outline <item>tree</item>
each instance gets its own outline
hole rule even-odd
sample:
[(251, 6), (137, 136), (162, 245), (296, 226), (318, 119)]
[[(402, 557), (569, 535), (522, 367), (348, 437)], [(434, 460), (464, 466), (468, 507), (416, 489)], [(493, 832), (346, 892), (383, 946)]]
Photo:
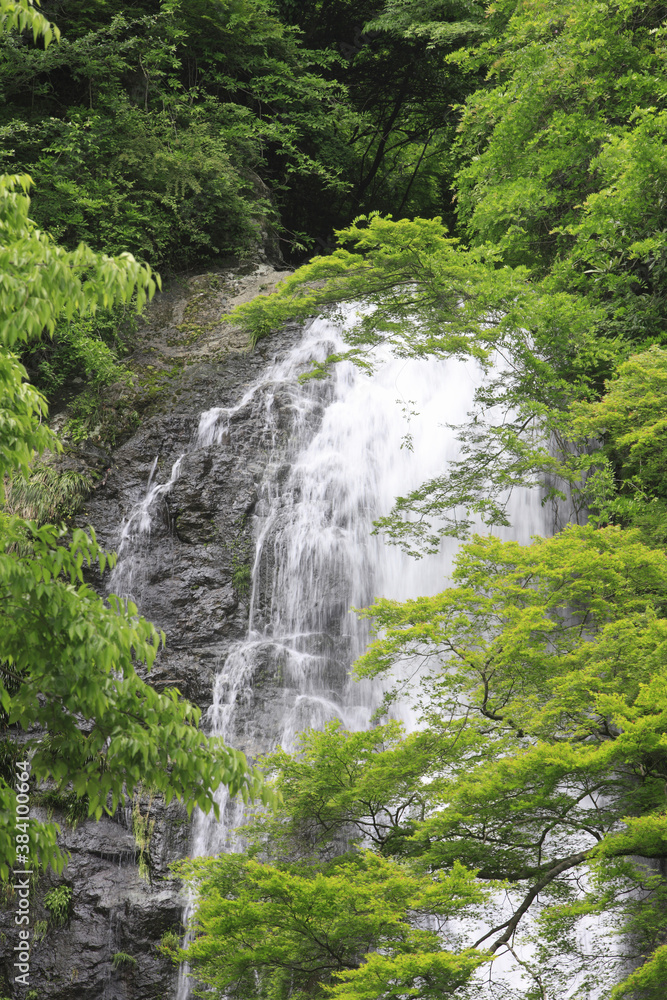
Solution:
[(176, 871), (199, 891), (195, 941), (187, 948), (187, 960), (195, 965), (197, 979), (214, 988), (214, 995), (259, 999), (329, 995), (354, 1000), (364, 997), (391, 1000), (405, 995), (435, 1000), (465, 983), (484, 957), (468, 951), (456, 955), (444, 948), (436, 929), (415, 927), (415, 917), (430, 917), (441, 926), (471, 903), (483, 901), (483, 892), (470, 873), (457, 864), (449, 874), (437, 879), (421, 877), (399, 862), (370, 853), (360, 853), (351, 859), (339, 858), (323, 870), (301, 864), (272, 866), (236, 854), (181, 863)]
[(35, 41), (40, 37), (43, 41), (46, 48), (54, 38), (59, 40), (60, 34), (59, 29), (38, 11), (36, 6), (28, 0), (0, 0), (0, 28), (4, 34), (14, 29), (31, 31)]
[(667, 393), (667, 350), (654, 345), (647, 351), (632, 355), (618, 365), (614, 378), (606, 384), (606, 391), (600, 400), (578, 404), (574, 409), (573, 431), (583, 437), (606, 437), (606, 452), (615, 458), (616, 465), (625, 479), (639, 485), (655, 498), (667, 499), (667, 480), (665, 474), (664, 461), (666, 425), (664, 416)]
[[(487, 524), (503, 523), (503, 491), (557, 474), (579, 493), (580, 505), (594, 503), (595, 521), (526, 547), (478, 536), (463, 546), (450, 588), (439, 595), (401, 603), (381, 599), (363, 613), (373, 618), (378, 636), (356, 667), (359, 676), (395, 676), (395, 691), (422, 711), (420, 732), (403, 737), (393, 722), (362, 735), (331, 729), (305, 734), (295, 754), (276, 753), (266, 761), (286, 804), (278, 817), (255, 822), (252, 845), (275, 868), (298, 864), (311, 874), (367, 847), (428, 880), (458, 864), (498, 890), (496, 912), (475, 901), (460, 910), (480, 927), (463, 941), (487, 960), (511, 955), (526, 977), (525, 1000), (599, 996), (661, 998), (665, 987), (667, 900), (663, 876), (667, 847), (665, 788), (667, 714), (664, 648), (667, 637), (664, 478), (664, 352), (654, 345), (664, 333), (664, 4), (624, 2), (525, 4), (507, 0), (491, 10), (498, 30), (475, 50), (454, 57), (474, 72), (489, 66), (491, 83), (466, 101), (461, 126), (458, 204), (470, 245), (452, 239), (438, 220), (362, 218), (338, 233), (340, 247), (328, 258), (312, 262), (285, 281), (277, 293), (242, 308), (237, 315), (255, 338), (268, 335), (287, 316), (310, 316), (342, 300), (365, 303), (343, 354), (368, 369), (374, 348), (383, 343), (400, 355), (473, 357), (488, 370), (469, 425), (462, 430), (464, 460), (398, 503), (392, 515), (378, 524), (411, 552), (438, 544), (438, 533), (427, 523), (443, 517), (451, 534), (469, 529), (468, 510), (482, 514)], [(596, 948), (582, 948), (579, 930), (592, 916), (602, 921)], [(481, 980), (443, 986), (444, 996), (484, 995)], [(391, 975), (375, 978), (367, 996), (386, 995)], [(372, 976), (379, 958), (371, 949), (356, 967)], [(502, 425), (485, 419), (484, 409), (499, 404), (507, 415)], [(493, 997), (520, 995), (515, 984), (488, 988)], [(201, 928), (212, 949), (218, 931), (212, 921)], [(560, 455), (549, 448), (549, 435), (563, 443)], [(269, 917), (279, 928), (284, 911)]]
[[(637, 533), (620, 528), (573, 527), (528, 546), (478, 536), (462, 547), (449, 590), (402, 603), (381, 599), (363, 613), (372, 618), (379, 635), (355, 666), (359, 677), (396, 672), (397, 689), (421, 709), (421, 729), (405, 737), (393, 721), (365, 733), (346, 733), (337, 725), (304, 734), (294, 755), (279, 750), (266, 759), (284, 803), (278, 815), (254, 821), (251, 856), (208, 860), (189, 869), (201, 890), (196, 942), (187, 950), (196, 974), (223, 994), (241, 967), (264, 967), (278, 977), (289, 946), (289, 969), (306, 968), (310, 932), (317, 938), (317, 908), (298, 899), (292, 879), (308, 893), (319, 878), (322, 886), (317, 898), (335, 900), (332, 912), (346, 913), (340, 897), (326, 895), (327, 879), (344, 872), (353, 899), (356, 865), (381, 887), (380, 869), (404, 871), (428, 900), (452, 879), (477, 880), (480, 896), (462, 894), (447, 914), (459, 923), (439, 925), (441, 948), (466, 960), (466, 976), (439, 984), (440, 996), (465, 997), (476, 962), (513, 955), (530, 980), (522, 993), (514, 981), (512, 997), (555, 999), (578, 994), (625, 996), (636, 983), (657, 999), (664, 990), (665, 885), (654, 865), (667, 857), (666, 779), (667, 681), (664, 651), (667, 634), (667, 556), (643, 544)], [(395, 971), (372, 932), (374, 915), (355, 904), (354, 912), (368, 937), (366, 950), (356, 946), (348, 973), (336, 968), (334, 996), (432, 995), (422, 965), (425, 939), (404, 937), (401, 960), (416, 978), (396, 984)], [(576, 930), (593, 914), (604, 923), (582, 952)], [(417, 930), (424, 912), (439, 913), (411, 902), (402, 919)], [(280, 980), (280, 996), (299, 996), (302, 986), (293, 978)], [(606, 949), (612, 931), (625, 931), (624, 948)], [(330, 971), (311, 982), (311, 994), (328, 983)], [(268, 971), (256, 996), (271, 995)], [(472, 996), (483, 995), (482, 979), (471, 981)], [(260, 868), (251, 857), (258, 850), (269, 866)], [(643, 967), (627, 978), (629, 961)]]
[(456, 55), (461, 66), (474, 70), (487, 68), (491, 85), (477, 90), (466, 102), (461, 123), (459, 152), (462, 165), (456, 182), (459, 220), (473, 243), (494, 243), (508, 264), (528, 263), (538, 276), (547, 276), (554, 287), (573, 289), (604, 304), (607, 312), (598, 332), (613, 339), (619, 336), (635, 345), (663, 336), (665, 309), (664, 270), (666, 163), (665, 159), (664, 4), (659, 2), (562, 2), (528, 5), (509, 0), (493, 6), (505, 25), (474, 50)]
[[(339, 152), (349, 186), (338, 191), (329, 205), (313, 204), (310, 212), (319, 219), (320, 232), (327, 235), (337, 225), (345, 224), (359, 212), (376, 210), (411, 216), (438, 213), (454, 222), (452, 183), (456, 163), (452, 154), (462, 100), (476, 86), (476, 78), (448, 61), (452, 51), (488, 35), (483, 5), (467, 0), (434, 0), (424, 3), (365, 0), (309, 0), (305, 3), (277, 0), (282, 18), (304, 30), (306, 44), (320, 51), (332, 51), (338, 54), (329, 71), (346, 89), (348, 102), (355, 111)], [(303, 185), (288, 194), (289, 209), (303, 198)]]
[[(138, 614), (135, 606), (112, 597), (107, 604), (83, 581), (83, 567), (96, 561), (102, 571), (114, 559), (100, 550), (93, 534), (77, 529), (69, 538), (64, 528), (37, 524), (0, 511), (0, 702), (3, 728), (18, 737), (14, 754), (4, 746), (0, 801), (7, 822), (0, 830), (0, 875), (5, 878), (19, 857), (61, 867), (64, 859), (56, 843), (57, 826), (53, 823), (23, 822), (18, 849), (14, 819), (18, 824), (17, 794), (26, 795), (28, 770), (37, 782), (53, 781), (58, 789), (71, 789), (78, 799), (87, 799), (88, 816), (112, 814), (123, 797), (144, 782), (164, 794), (168, 802), (175, 795), (191, 808), (216, 809), (213, 792), (222, 783), (245, 795), (262, 795), (262, 782), (240, 753), (202, 735), (198, 727), (200, 713), (174, 690), (160, 695), (139, 677), (137, 664), (150, 668), (164, 637)], [(24, 175), (0, 176), (0, 487), (8, 475), (27, 474), (35, 455), (61, 446), (46, 424), (46, 399), (24, 380), (27, 373), (12, 350), (54, 331), (58, 318), (94, 313), (96, 309), (134, 300), (138, 308), (154, 293), (157, 278), (127, 253), (115, 258), (94, 253), (83, 244), (70, 252), (57, 245), (28, 218), (30, 178)], [(27, 4), (2, 2), (6, 23), (31, 26), (47, 45), (53, 33), (46, 20)]]
[[(455, 185), (459, 231), (467, 235), (469, 246), (453, 242), (434, 220), (381, 220), (371, 215), (338, 232), (340, 250), (326, 263), (313, 262), (290, 279), (277, 294), (239, 312), (254, 337), (265, 335), (283, 316), (311, 314), (339, 299), (370, 302), (375, 311), (360, 321), (350, 338), (355, 360), (363, 362), (380, 341), (407, 355), (452, 354), (479, 357), (497, 350), (502, 368), (479, 391), (471, 421), (461, 432), (464, 460), (398, 503), (378, 526), (412, 553), (437, 544), (432, 521), (441, 520), (447, 533), (465, 534), (473, 511), (488, 524), (506, 524), (503, 500), (515, 485), (551, 483), (546, 493), (572, 494), (580, 511), (603, 486), (601, 477), (585, 486), (591, 456), (572, 454), (579, 430), (568, 418), (573, 403), (601, 395), (617, 363), (663, 339), (665, 323), (664, 242), (667, 183), (664, 136), (664, 4), (625, 2), (526, 4), (506, 0), (489, 8), (478, 45), (447, 52), (448, 63), (472, 74), (488, 70), (489, 85), (479, 86), (463, 103), (456, 154), (460, 164)], [(378, 23), (435, 45), (455, 22), (431, 15), (437, 4), (390, 3)], [(488, 418), (486, 411), (495, 405), (506, 415), (502, 424)]]

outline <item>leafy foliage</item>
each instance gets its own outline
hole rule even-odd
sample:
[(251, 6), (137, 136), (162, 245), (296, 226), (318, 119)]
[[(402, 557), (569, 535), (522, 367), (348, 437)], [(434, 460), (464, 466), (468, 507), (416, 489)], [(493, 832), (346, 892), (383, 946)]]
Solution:
[(63, 515), (69, 517), (77, 512), (83, 499), (90, 489), (90, 481), (86, 475), (70, 471), (59, 472), (47, 465), (34, 467), (28, 479), (21, 477), (14, 478), (5, 486), (5, 511), (25, 519), (35, 521), (39, 524), (60, 520)]
[(16, 119), (4, 128), (5, 141), (12, 144), (23, 169), (29, 169), (40, 184), (40, 196), (35, 199), (35, 218), (68, 246), (81, 240), (112, 253), (131, 251), (156, 263), (182, 264), (218, 254), (244, 251), (258, 235), (253, 222), (251, 181), (242, 179), (230, 161), (228, 146), (220, 137), (222, 122), (213, 109), (192, 108), (188, 100), (175, 101), (172, 110), (149, 114), (118, 97), (113, 108), (73, 110), (70, 120), (50, 118), (36, 124)]
[[(484, 898), (470, 873), (457, 865), (448, 876), (435, 879), (420, 877), (399, 863), (368, 852), (351, 859), (340, 859), (323, 871), (286, 866), (274, 867), (235, 855), (182, 863), (176, 870), (197, 886), (201, 899), (197, 915), (197, 937), (187, 950), (188, 960), (195, 963), (198, 978), (216, 990), (215, 994), (256, 998), (322, 995), (352, 998), (366, 997), (370, 988), (376, 997), (391, 998), (401, 995), (435, 998), (465, 982), (483, 958), (470, 952), (454, 955), (444, 950), (437, 931), (416, 928), (407, 917), (412, 914), (437, 914), (442, 923), (468, 903)], [(361, 956), (367, 956), (367, 962), (359, 968)]]
[(115, 953), (112, 958), (112, 967), (116, 969), (135, 966), (138, 964), (138, 960), (128, 953), (120, 951)]
[[(369, 213), (338, 231), (339, 248), (288, 278), (276, 296), (261, 297), (237, 313), (256, 341), (292, 316), (307, 317), (343, 301), (361, 303), (345, 356), (368, 369), (380, 344), (401, 356), (472, 357), (485, 372), (468, 426), (460, 430), (464, 459), (398, 502), (377, 527), (414, 554), (438, 546), (441, 534), (467, 535), (474, 514), (490, 525), (507, 523), (506, 497), (514, 487), (549, 483), (595, 519), (528, 547), (477, 536), (463, 548), (448, 591), (402, 604), (380, 599), (370, 610), (378, 636), (356, 667), (360, 676), (399, 675), (387, 699), (410, 696), (422, 714), (420, 730), (407, 736), (392, 720), (354, 735), (335, 726), (303, 736), (295, 754), (278, 750), (266, 761), (285, 804), (279, 814), (255, 819), (248, 854), (185, 863), (180, 871), (200, 892), (195, 938), (186, 952), (198, 978), (218, 995), (288, 1000), (327, 994), (356, 999), (484, 995), (476, 968), (511, 953), (527, 977), (524, 998), (663, 996), (665, 977), (665, 891), (655, 868), (667, 854), (665, 815), (667, 484), (664, 473), (665, 169), (664, 4), (617, 0), (482, 5), (448, 0), (361, 0), (141, 2), (129, 13), (115, 0), (67, 8), (60, 46), (47, 45), (54, 30), (26, 1), (0, 0), (5, 25), (42, 34), (43, 47), (6, 34), (0, 80), (11, 103), (2, 127), (12, 170), (33, 169), (41, 184), (34, 212), (69, 248), (59, 248), (27, 221), (27, 177), (0, 180), (4, 265), (0, 257), (0, 475), (13, 483), (54, 440), (42, 422), (46, 404), (11, 351), (59, 329), (63, 363), (39, 357), (40, 385), (51, 391), (98, 354), (112, 378), (114, 358), (88, 320), (97, 311), (152, 294), (153, 276), (129, 257), (113, 260), (74, 246), (83, 237), (116, 253), (130, 249), (169, 265), (248, 247), (272, 215), (266, 181), (289, 229), (328, 230), (362, 209)], [(119, 601), (111, 611), (83, 584), (83, 564), (107, 561), (93, 538), (4, 515), (0, 583), (7, 611), (0, 619), (2, 703), (10, 721), (51, 726), (52, 740), (34, 739), (33, 771), (100, 815), (141, 780), (209, 807), (215, 782), (260, 795), (260, 783), (239, 756), (200, 737), (195, 710), (142, 684), (135, 662), (152, 663), (161, 637)], [(626, 928), (626, 950), (581, 952), (577, 929), (593, 916), (603, 917), (602, 936)], [(57, 864), (52, 827), (34, 826), (30, 850)], [(456, 932), (461, 916), (480, 923), (473, 949)], [(464, 246), (432, 213), (438, 211), (454, 230), (453, 195)], [(381, 218), (376, 209), (417, 218)], [(342, 12), (351, 35), (339, 38)]]
[(133, 18), (125, 6), (105, 2), (85, 11), (63, 10), (61, 44), (46, 51), (9, 37), (4, 42), (0, 82), (10, 103), (2, 132), (9, 151), (4, 167), (30, 171), (39, 185), (34, 209), (36, 220), (69, 247), (83, 239), (95, 248), (114, 253), (129, 251), (171, 268), (221, 254), (244, 253), (257, 244), (259, 231), (273, 216), (265, 184), (258, 178), (257, 169), (278, 193), (296, 175), (312, 175), (321, 190), (343, 186), (336, 163), (340, 143), (331, 131), (332, 118), (344, 127), (347, 112), (338, 87), (321, 75), (331, 59), (301, 49), (297, 34), (279, 21), (269, 0), (256, 0), (243, 4), (203, 0), (186, 5), (174, 1), (139, 5)]
[(34, 384), (51, 398), (63, 394), (77, 377), (81, 382), (85, 381), (87, 389), (97, 394), (103, 387), (127, 379), (127, 372), (118, 361), (123, 349), (120, 332), (123, 327), (132, 330), (134, 314), (131, 304), (114, 309), (100, 309), (95, 314), (58, 322), (51, 340), (28, 345), (20, 354)]
[[(436, 0), (432, 3), (392, 2), (378, 3), (367, 0), (310, 0), (297, 4), (289, 0), (279, 0), (282, 17), (304, 29), (306, 43), (320, 50), (333, 48), (340, 54), (330, 70), (345, 87), (352, 113), (339, 155), (349, 187), (335, 193), (332, 202), (322, 206), (309, 197), (299, 216), (312, 231), (315, 212), (323, 235), (361, 211), (375, 210), (416, 215), (444, 214), (453, 221), (452, 184), (455, 165), (452, 150), (459, 118), (458, 105), (475, 86), (476, 80), (447, 61), (451, 52), (462, 45), (487, 35), (483, 5), (465, 0)], [(304, 199), (302, 185), (288, 194), (286, 210), (295, 215), (296, 199)], [(325, 253), (332, 247), (319, 236), (318, 242)]]
[(20, 31), (31, 30), (35, 42), (39, 38), (43, 40), (46, 49), (54, 38), (58, 40), (60, 36), (59, 29), (48, 21), (38, 10), (39, 0), (35, 0), (34, 4), (29, 0), (0, 0), (0, 32), (4, 34), (16, 30)]
[[(506, 524), (505, 499), (517, 485), (544, 484), (547, 497), (570, 495), (579, 512), (602, 491), (609, 516), (627, 519), (627, 505), (643, 504), (647, 530), (664, 538), (664, 511), (654, 505), (649, 511), (637, 490), (660, 501), (656, 486), (637, 480), (632, 458), (621, 474), (616, 455), (589, 455), (598, 443), (581, 421), (573, 426), (568, 415), (573, 403), (598, 397), (618, 362), (662, 339), (665, 315), (662, 245), (664, 230), (664, 5), (627, 3), (521, 4), (510, 0), (492, 6), (476, 47), (448, 52), (448, 63), (474, 74), (487, 68), (490, 82), (465, 99), (459, 129), (456, 199), (459, 223), (471, 239), (469, 248), (451, 239), (435, 220), (362, 218), (338, 232), (339, 248), (326, 262), (314, 261), (285, 282), (277, 295), (255, 302), (238, 313), (254, 339), (267, 334), (288, 315), (307, 316), (341, 298), (370, 305), (350, 335), (351, 357), (362, 366), (381, 342), (407, 356), (454, 354), (488, 360), (493, 354), (500, 370), (479, 389), (470, 422), (461, 432), (463, 458), (442, 476), (403, 498), (377, 526), (412, 553), (436, 548), (439, 532), (465, 536), (475, 513), (487, 524)], [(390, 4), (377, 22), (435, 44), (450, 29), (437, 4)], [(619, 499), (605, 464), (609, 456), (625, 486)], [(590, 437), (582, 454), (580, 447), (582, 429)]]
[(617, 455), (625, 477), (636, 477), (644, 488), (659, 496), (667, 496), (664, 460), (667, 426), (664, 415), (667, 396), (667, 351), (654, 345), (649, 351), (631, 356), (619, 365), (612, 380), (606, 386), (607, 391), (600, 400), (578, 406), (575, 411), (573, 425), (574, 430), (583, 436), (606, 435), (609, 450)]
[[(112, 0), (102, 0), (81, 10), (69, 5), (55, 7), (62, 30), (61, 44), (45, 52), (11, 36), (5, 41), (0, 79), (7, 101), (3, 133), (11, 154), (4, 168), (29, 171), (37, 179), (40, 195), (34, 210), (37, 220), (65, 243), (84, 239), (97, 249), (127, 250), (165, 266), (178, 266), (216, 254), (248, 250), (256, 242), (258, 228), (273, 220), (282, 225), (286, 248), (298, 254), (315, 243), (326, 250), (332, 229), (363, 209), (452, 216), (453, 146), (461, 103), (478, 81), (447, 60), (453, 50), (489, 34), (482, 4), (465, 0), (437, 0), (433, 4), (330, 0), (295, 4), (288, 0), (250, 0), (242, 5), (225, 0), (141, 0), (130, 7)], [(266, 184), (280, 218), (268, 206)]]
[[(408, 736), (392, 721), (363, 733), (346, 733), (337, 724), (303, 735), (294, 755), (279, 749), (266, 759), (284, 803), (277, 815), (257, 818), (249, 829), (251, 853), (188, 863), (183, 869), (200, 891), (196, 938), (186, 951), (196, 976), (223, 995), (230, 990), (254, 996), (295, 996), (328, 986), (333, 968), (334, 996), (453, 996), (485, 995), (481, 979), (470, 979), (478, 965), (517, 951), (532, 935), (534, 952), (520, 960), (529, 981), (520, 996), (565, 997), (576, 983), (581, 997), (594, 996), (601, 987), (623, 997), (637, 982), (658, 989), (665, 922), (663, 880), (645, 866), (666, 854), (665, 789), (667, 556), (643, 544), (638, 533), (614, 527), (573, 527), (528, 546), (478, 536), (462, 547), (449, 590), (403, 603), (381, 599), (363, 613), (373, 618), (378, 636), (355, 667), (360, 677), (394, 672), (401, 695), (421, 707), (421, 728)], [(384, 892), (398, 873), (411, 901), (399, 918), (412, 928), (397, 945), (374, 938), (377, 917), (385, 919)], [(592, 915), (602, 916), (602, 928), (581, 952), (576, 929)], [(605, 937), (624, 925), (631, 930), (624, 949), (607, 950)], [(470, 938), (451, 918), (467, 917), (475, 929), (473, 950)], [(650, 961), (627, 979), (627, 962), (642, 955)], [(345, 969), (339, 933), (355, 944)], [(312, 940), (342, 963), (327, 966), (322, 951), (311, 952)], [(375, 903), (363, 906), (366, 878)], [(420, 929), (437, 927), (438, 945)], [(262, 969), (254, 987), (247, 976), (249, 969)], [(537, 921), (522, 933), (527, 913)], [(296, 977), (313, 974), (306, 986)]]
[(45, 894), (44, 901), (44, 906), (49, 911), (52, 922), (57, 926), (64, 924), (72, 914), (73, 908), (73, 891), (71, 887), (66, 885), (59, 885)]
[[(450, 589), (439, 595), (401, 603), (381, 599), (361, 614), (372, 617), (378, 635), (356, 667), (359, 676), (395, 675), (385, 711), (399, 695), (421, 708), (421, 730), (406, 737), (392, 721), (366, 734), (347, 734), (336, 727), (303, 736), (295, 754), (278, 751), (267, 759), (286, 804), (278, 817), (258, 820), (250, 829), (252, 847), (279, 866), (300, 863), (314, 870), (368, 847), (424, 876), (462, 865), (506, 894), (502, 914), (463, 907), (481, 925), (475, 948), (498, 957), (511, 954), (526, 978), (525, 998), (661, 996), (664, 991), (665, 882), (657, 872), (667, 854), (664, 779), (667, 495), (664, 474), (664, 115), (664, 4), (626, 2), (523, 4), (508, 0), (489, 8), (486, 34), (475, 48), (448, 56), (461, 70), (490, 75), (461, 108), (456, 212), (471, 244), (452, 239), (438, 220), (363, 217), (338, 232), (338, 250), (299, 269), (276, 292), (237, 311), (255, 341), (292, 316), (307, 317), (342, 300), (361, 304), (344, 356), (368, 370), (374, 349), (384, 344), (401, 357), (474, 357), (486, 373), (467, 426), (460, 429), (463, 459), (398, 503), (377, 525), (412, 553), (436, 548), (441, 533), (466, 534), (474, 512), (488, 524), (506, 524), (504, 503), (513, 486), (551, 483), (551, 495), (570, 493), (583, 515), (592, 506), (593, 521), (527, 547), (478, 536), (463, 546)], [(427, 18), (432, 5), (391, 4), (396, 19), (420, 12), (409, 31), (435, 40), (445, 23)], [(579, 928), (593, 917), (602, 922), (596, 948), (582, 949)], [(357, 968), (372, 977), (377, 955), (368, 953)], [(367, 995), (384, 991), (390, 975), (373, 979)], [(624, 952), (603, 939), (624, 930)], [(444, 995), (467, 995), (458, 985)]]
[[(1, 692), (8, 723), (27, 729), (35, 725), (49, 731), (49, 737), (31, 737), (26, 750), (32, 752), (32, 774), (39, 780), (53, 779), (62, 790), (71, 786), (78, 797), (88, 796), (88, 815), (99, 817), (105, 811), (112, 813), (126, 792), (147, 780), (169, 800), (175, 795), (184, 800), (190, 811), (196, 803), (207, 810), (213, 806), (213, 791), (224, 781), (233, 791), (258, 792), (258, 783), (246, 767), (243, 755), (203, 737), (198, 729), (199, 711), (180, 699), (176, 690), (159, 695), (137, 676), (135, 661), (152, 664), (161, 640), (153, 626), (137, 617), (136, 607), (113, 598), (109, 608), (83, 581), (83, 565), (95, 559), (103, 570), (108, 560), (93, 538), (76, 529), (69, 545), (64, 545), (65, 531), (48, 526), (40, 528), (4, 515), (2, 524), (5, 549), (0, 561), (3, 614), (0, 619), (1, 650), (5, 679)], [(43, 864), (60, 856), (53, 844), (53, 827), (31, 824), (31, 847), (41, 853)], [(2, 841), (3, 858), (12, 858), (13, 840), (7, 830)], [(5, 785), (8, 811), (14, 794)]]
[(608, 315), (602, 329), (636, 343), (663, 336), (664, 316), (665, 150), (664, 4), (656, 2), (517, 4), (512, 1), (495, 5), (505, 17), (505, 29), (471, 52), (458, 54), (460, 63), (474, 70), (486, 65), (494, 85), (479, 89), (466, 103), (461, 126), (462, 168), (458, 177), (458, 211), (473, 240), (500, 246), (506, 263), (529, 263), (540, 274), (550, 274), (557, 287), (575, 288), (608, 304)]

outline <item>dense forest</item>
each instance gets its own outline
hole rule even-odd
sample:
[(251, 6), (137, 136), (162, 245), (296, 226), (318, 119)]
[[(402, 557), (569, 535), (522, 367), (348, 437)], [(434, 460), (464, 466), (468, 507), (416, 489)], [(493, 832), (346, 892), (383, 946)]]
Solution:
[[(177, 872), (199, 890), (196, 930), (186, 957), (208, 995), (261, 1000), (522, 997), (527, 1000), (663, 998), (667, 989), (667, 473), (667, 146), (667, 5), (633, 0), (304, 0), (51, 0), (0, 0), (0, 158), (0, 471), (6, 498), (0, 518), (0, 693), (3, 730), (41, 726), (50, 736), (2, 746), (0, 796), (7, 816), (16, 816), (16, 777), (54, 782), (98, 818), (141, 782), (207, 810), (221, 781), (258, 804), (243, 853), (183, 862)], [(309, 373), (321, 379), (343, 356), (368, 369), (380, 344), (402, 357), (475, 358), (486, 374), (461, 437), (464, 458), (397, 502), (376, 530), (415, 557), (437, 550), (443, 534), (462, 539), (452, 584), (441, 594), (402, 603), (384, 599), (359, 612), (373, 621), (377, 636), (355, 668), (358, 677), (392, 677), (397, 665), (421, 659), (431, 664), (409, 691), (422, 722), (411, 734), (392, 719), (392, 692), (369, 732), (306, 731), (294, 752), (275, 751), (255, 771), (239, 753), (201, 737), (198, 711), (173, 694), (158, 694), (138, 677), (136, 663), (153, 661), (162, 638), (128, 603), (105, 604), (84, 581), (84, 565), (108, 560), (90, 533), (47, 524), (67, 511), (38, 518), (20, 500), (40, 485), (65, 502), (73, 487), (35, 457), (62, 447), (47, 421), (48, 405), (83, 378), (94, 395), (116, 380), (132, 322), (163, 277), (227, 258), (250, 259), (260, 250), (292, 272), (277, 291), (242, 306), (237, 315), (255, 345), (292, 317), (311, 317), (344, 301), (370, 304), (347, 337), (349, 350)], [(574, 524), (529, 546), (470, 533), (474, 516), (490, 528), (507, 524), (510, 491), (528, 483), (572, 504)], [(62, 866), (53, 824), (30, 823), (17, 840), (13, 823), (0, 831), (0, 875), (31, 858)], [(488, 968), (509, 952), (525, 972), (522, 993), (493, 983)], [(475, 943), (462, 940), (473, 920), (483, 929)], [(178, 960), (186, 956), (174, 941), (163, 946)]]

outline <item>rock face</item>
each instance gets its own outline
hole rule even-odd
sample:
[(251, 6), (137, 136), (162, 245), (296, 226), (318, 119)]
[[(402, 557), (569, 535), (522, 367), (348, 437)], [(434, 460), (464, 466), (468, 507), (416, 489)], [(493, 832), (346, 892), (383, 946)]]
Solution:
[[(50, 1000), (152, 1000), (176, 996), (177, 977), (170, 960), (155, 949), (164, 933), (181, 935), (184, 898), (178, 884), (169, 877), (168, 863), (188, 854), (190, 824), (184, 808), (151, 800), (147, 794), (100, 823), (81, 821), (74, 829), (55, 808), (53, 819), (61, 823), (63, 845), (72, 857), (61, 876), (50, 873), (37, 884), (31, 906), (33, 939), (29, 989), (14, 986), (11, 951), (16, 938), (11, 900), (0, 927), (4, 966), (0, 964), (0, 996)], [(248, 620), (247, 587), (251, 542), (249, 520), (270, 446), (258, 402), (251, 401), (235, 415), (233, 439), (214, 449), (191, 452), (183, 463), (180, 478), (154, 511), (152, 533), (133, 551), (128, 587), (143, 614), (166, 632), (168, 646), (159, 656), (149, 679), (159, 690), (173, 685), (204, 710), (210, 705), (213, 679), (231, 643), (245, 635)], [(105, 468), (101, 484), (90, 497), (79, 522), (93, 525), (102, 544), (111, 550), (118, 548), (120, 526), (145, 494), (150, 477), (165, 483), (174, 462), (188, 449), (203, 409), (234, 406), (274, 357), (284, 351), (299, 333), (295, 326), (251, 353), (238, 331), (220, 324), (219, 315), (237, 302), (273, 287), (281, 275), (265, 264), (250, 269), (196, 276), (158, 298), (150, 312), (132, 363), (159, 373), (179, 368), (164, 392), (156, 394), (139, 429), (112, 454), (90, 441), (91, 463)], [(44, 902), (50, 890), (63, 884), (72, 890), (69, 917), (56, 927)]]
[[(38, 883), (31, 909), (31, 923), (38, 940), (33, 940), (30, 961), (30, 989), (12, 989), (11, 960), (5, 963), (5, 995), (66, 1000), (124, 1000), (172, 996), (174, 975), (170, 962), (154, 948), (165, 932), (181, 929), (182, 901), (168, 877), (168, 862), (187, 853), (188, 827), (186, 811), (145, 800), (126, 811), (119, 811), (113, 821), (104, 817), (99, 823), (83, 822), (72, 830), (60, 815), (54, 814), (63, 829), (62, 844), (71, 858), (61, 877), (50, 873)], [(149, 810), (155, 832), (150, 844), (150, 881), (140, 873), (139, 854), (133, 828), (140, 809)], [(44, 900), (57, 885), (72, 889), (71, 914), (62, 925), (54, 927)], [(8, 921), (3, 929), (7, 943), (16, 941), (15, 930)]]

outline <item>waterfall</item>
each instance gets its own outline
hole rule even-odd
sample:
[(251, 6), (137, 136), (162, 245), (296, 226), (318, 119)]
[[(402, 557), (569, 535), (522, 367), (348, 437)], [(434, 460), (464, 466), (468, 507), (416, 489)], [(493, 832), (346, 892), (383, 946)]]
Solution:
[[(445, 469), (459, 454), (459, 443), (449, 425), (465, 422), (481, 373), (474, 361), (379, 358), (372, 377), (347, 362), (338, 364), (328, 380), (299, 382), (299, 375), (334, 351), (344, 350), (340, 324), (320, 317), (308, 326), (301, 341), (267, 369), (233, 408), (215, 408), (202, 413), (191, 447), (175, 463), (165, 484), (151, 483), (123, 527), (119, 544), (119, 560), (109, 586), (117, 592), (133, 594), (150, 541), (151, 511), (177, 480), (192, 451), (233, 445), (235, 420), (251, 402), (264, 421), (269, 453), (253, 521), (254, 546), (247, 636), (231, 647), (216, 677), (207, 728), (230, 743), (254, 744), (253, 720), (242, 710), (259, 676), (274, 678), (274, 744), (292, 747), (297, 733), (338, 718), (347, 729), (365, 728), (383, 693), (380, 682), (350, 682), (349, 668), (366, 646), (368, 625), (349, 611), (352, 606), (364, 606), (380, 595), (401, 600), (442, 591), (459, 543), (444, 538), (439, 553), (415, 560), (371, 533), (374, 519), (389, 512), (394, 500)], [(233, 830), (241, 818), (238, 805), (220, 791), (221, 821), (197, 812), (193, 825), (192, 856), (201, 856), (235, 848)], [(500, 534), (526, 543), (533, 534), (549, 534), (548, 514), (535, 491), (515, 491), (510, 504), (511, 529), (501, 529)], [(186, 969), (179, 980), (178, 1000), (189, 996)], [(406, 706), (401, 712), (407, 725), (414, 723)], [(344, 322), (354, 321), (353, 308)]]

